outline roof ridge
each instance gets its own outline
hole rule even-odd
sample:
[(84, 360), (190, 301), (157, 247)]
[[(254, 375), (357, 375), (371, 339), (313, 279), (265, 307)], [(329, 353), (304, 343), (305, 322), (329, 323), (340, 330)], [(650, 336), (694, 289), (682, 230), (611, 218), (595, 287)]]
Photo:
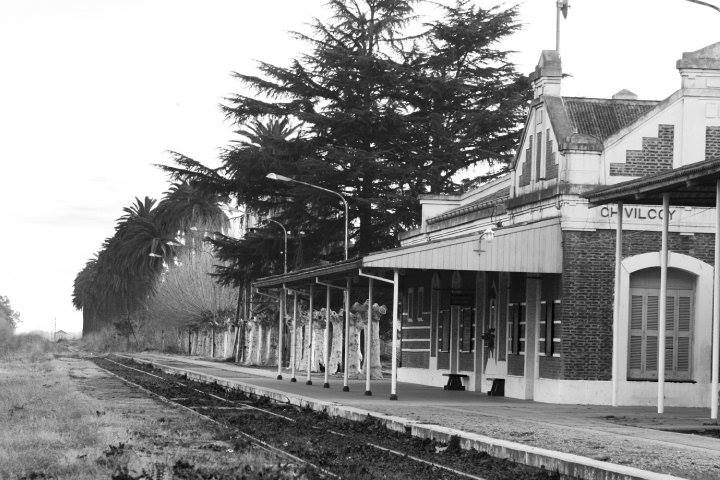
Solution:
[(591, 97), (569, 96), (561, 96), (561, 99), (566, 100), (573, 100), (596, 101), (603, 101), (615, 103), (659, 103), (663, 100), (636, 99), (617, 99), (609, 98)]

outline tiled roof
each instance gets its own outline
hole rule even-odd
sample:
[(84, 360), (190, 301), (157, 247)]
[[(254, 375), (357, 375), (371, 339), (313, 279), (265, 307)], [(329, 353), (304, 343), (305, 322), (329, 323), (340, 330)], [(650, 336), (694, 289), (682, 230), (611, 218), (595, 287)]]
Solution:
[(442, 221), (457, 217), (461, 215), (467, 214), (479, 211), (485, 208), (502, 203), (509, 197), (510, 187), (505, 187), (505, 188), (483, 197), (472, 202), (449, 210), (427, 220), (428, 225), (436, 224)]
[(563, 97), (564, 106), (572, 126), (577, 133), (592, 136), (603, 142), (615, 133), (628, 126), (655, 107), (660, 102), (644, 100), (606, 99), (567, 97)]

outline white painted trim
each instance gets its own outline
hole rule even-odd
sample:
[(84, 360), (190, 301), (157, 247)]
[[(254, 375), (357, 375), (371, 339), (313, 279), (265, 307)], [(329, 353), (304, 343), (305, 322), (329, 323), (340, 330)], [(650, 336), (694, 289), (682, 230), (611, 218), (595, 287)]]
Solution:
[[(709, 395), (711, 347), (711, 328), (714, 268), (708, 264), (696, 258), (674, 252), (668, 252), (668, 267), (685, 271), (696, 276), (695, 297), (695, 312), (692, 351), (692, 379), (697, 383), (665, 383), (665, 397), (667, 406), (706, 406)], [(630, 283), (630, 275), (639, 270), (660, 266), (660, 252), (650, 252), (622, 259), (621, 268), (621, 289), (619, 297), (620, 304), (618, 326), (619, 337), (617, 341), (618, 347), (618, 405), (652, 405), (656, 404), (657, 382), (627, 381), (627, 366)], [(697, 398), (701, 398), (705, 401), (698, 402)]]

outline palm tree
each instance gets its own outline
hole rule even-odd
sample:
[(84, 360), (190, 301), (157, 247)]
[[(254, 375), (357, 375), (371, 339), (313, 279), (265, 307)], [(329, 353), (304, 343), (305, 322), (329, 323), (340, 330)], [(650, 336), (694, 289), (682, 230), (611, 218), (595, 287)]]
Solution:
[[(172, 185), (160, 203), (149, 197), (142, 199), (136, 198), (133, 204), (123, 209), (123, 215), (117, 220), (114, 235), (106, 239), (96, 257), (90, 260), (78, 274), (74, 282), (73, 301), (75, 308), (83, 309), (84, 323), (84, 332), (99, 330), (112, 322), (129, 336), (133, 332), (132, 319), (140, 316), (154, 292), (165, 265), (173, 260), (177, 253), (179, 246), (175, 239), (180, 234), (188, 234), (194, 225), (201, 225), (205, 228), (222, 228), (227, 225), (228, 219), (219, 205), (220, 197), (211, 195), (187, 182)], [(202, 242), (202, 238), (197, 238), (194, 245)]]

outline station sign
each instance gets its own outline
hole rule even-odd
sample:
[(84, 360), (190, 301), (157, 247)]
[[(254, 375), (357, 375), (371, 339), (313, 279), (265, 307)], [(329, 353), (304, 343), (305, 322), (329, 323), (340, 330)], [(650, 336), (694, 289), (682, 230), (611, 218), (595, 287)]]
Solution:
[[(633, 206), (623, 206), (623, 219), (643, 221), (644, 220), (663, 220), (663, 209), (659, 207)], [(600, 216), (604, 218), (612, 218), (617, 216), (618, 211), (616, 206), (604, 206), (599, 209)], [(677, 210), (672, 208), (669, 211), (671, 222)]]

